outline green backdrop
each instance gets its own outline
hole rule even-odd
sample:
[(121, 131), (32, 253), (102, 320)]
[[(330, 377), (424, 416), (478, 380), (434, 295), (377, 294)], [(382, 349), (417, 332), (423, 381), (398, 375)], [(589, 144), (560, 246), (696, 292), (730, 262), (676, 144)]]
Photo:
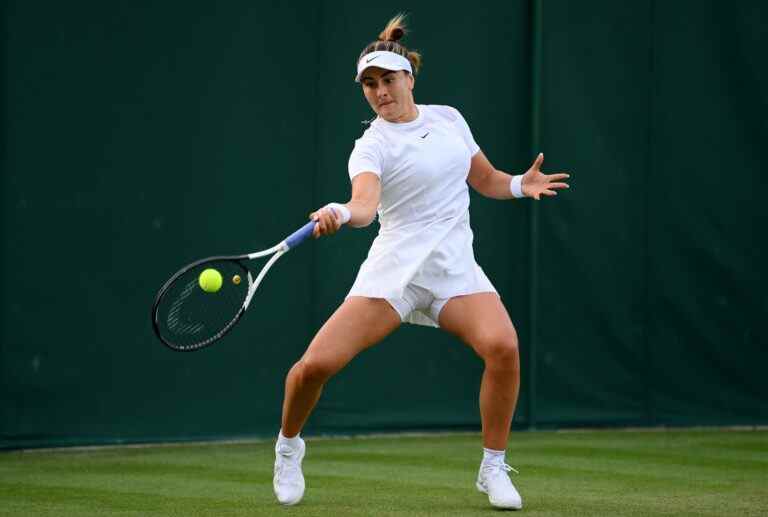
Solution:
[[(357, 2), (326, 2), (303, 8), (275, 3), (141, 2), (10, 2), (4, 3), (4, 66), (0, 363), (0, 448), (31, 446), (272, 435), (278, 431), (284, 376), (321, 324), (343, 299), (377, 229), (374, 225), (306, 245), (287, 255), (270, 273), (245, 321), (220, 345), (190, 355), (162, 348), (150, 332), (149, 309), (158, 286), (180, 265), (205, 255), (245, 252), (269, 246), (303, 223), (311, 208), (348, 196), (347, 157), (371, 112), (353, 81), (355, 58), (400, 6), (364, 6)], [(552, 201), (501, 202), (471, 197), (476, 256), (499, 290), (520, 334), (524, 369), (515, 428), (586, 425), (768, 424), (766, 263), (768, 210), (758, 201), (768, 150), (765, 8), (758, 2), (572, 2), (552, 0), (491, 4), (470, 9), (441, 2), (414, 2), (406, 7), (414, 30), (407, 42), (424, 53), (424, 72), (417, 78), (416, 102), (454, 105), (465, 115), (479, 144), (496, 166), (514, 173), (524, 170), (538, 150), (546, 152), (545, 169), (572, 171), (572, 189)], [(477, 399), (482, 363), (464, 345), (434, 329), (406, 326), (360, 357), (330, 382), (306, 432), (315, 434), (420, 429), (479, 429)]]

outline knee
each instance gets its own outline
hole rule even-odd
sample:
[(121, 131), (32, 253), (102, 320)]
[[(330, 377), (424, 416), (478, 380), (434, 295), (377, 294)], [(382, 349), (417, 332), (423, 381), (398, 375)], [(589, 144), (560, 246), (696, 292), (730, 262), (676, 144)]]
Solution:
[(519, 368), (519, 359), (518, 340), (516, 334), (513, 329), (513, 331), (501, 334), (488, 335), (483, 337), (479, 348), (480, 354), (487, 366), (496, 369), (512, 370)]
[(310, 356), (305, 356), (295, 365), (302, 384), (323, 384), (335, 373), (335, 369), (332, 364), (321, 359)]

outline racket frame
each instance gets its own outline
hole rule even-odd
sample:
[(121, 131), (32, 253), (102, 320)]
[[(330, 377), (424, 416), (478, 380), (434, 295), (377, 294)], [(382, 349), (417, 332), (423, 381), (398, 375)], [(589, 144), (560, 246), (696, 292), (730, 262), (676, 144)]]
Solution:
[[(154, 333), (164, 345), (175, 351), (181, 351), (186, 352), (195, 351), (208, 346), (219, 340), (231, 330), (248, 308), (256, 291), (269, 270), (280, 257), (306, 240), (312, 234), (317, 223), (310, 221), (278, 244), (270, 248), (264, 250), (242, 255), (225, 255), (208, 257), (192, 262), (175, 273), (166, 281), (156, 295), (152, 308), (151, 316)], [(164, 338), (160, 331), (158, 316), (158, 308), (163, 297), (172, 284), (181, 276), (190, 270), (203, 264), (217, 261), (227, 261), (239, 263), (248, 273), (247, 277), (249, 285), (245, 300), (231, 321), (219, 332), (207, 339), (197, 344), (183, 347), (176, 345)], [(243, 262), (270, 255), (273, 255), (262, 268), (254, 280), (251, 273)]]

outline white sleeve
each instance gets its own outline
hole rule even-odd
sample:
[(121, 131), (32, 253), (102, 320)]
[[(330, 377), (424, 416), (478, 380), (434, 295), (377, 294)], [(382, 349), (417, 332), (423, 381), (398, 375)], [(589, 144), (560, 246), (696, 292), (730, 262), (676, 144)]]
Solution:
[(474, 139), (471, 131), (467, 123), (459, 111), (454, 108), (450, 108), (456, 116), (455, 124), (460, 133), (461, 136), (470, 152), (471, 156), (474, 156), (480, 149), (480, 148)]
[(348, 164), (348, 169), (350, 180), (361, 173), (366, 172), (372, 172), (381, 178), (383, 167), (383, 159), (381, 149), (379, 143), (375, 140), (364, 136), (356, 141), (353, 151), (351, 153)]

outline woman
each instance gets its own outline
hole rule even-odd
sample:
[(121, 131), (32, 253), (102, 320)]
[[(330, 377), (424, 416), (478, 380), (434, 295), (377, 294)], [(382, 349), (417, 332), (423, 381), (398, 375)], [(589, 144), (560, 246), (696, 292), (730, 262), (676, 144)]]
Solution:
[(355, 145), (348, 162), (353, 194), (347, 204), (332, 203), (309, 215), (316, 222), (315, 237), (334, 234), (344, 223), (357, 228), (369, 225), (378, 211), (381, 228), (347, 298), (317, 333), (302, 358), (289, 371), (286, 382), (281, 431), (277, 439), (274, 486), (280, 504), (296, 504), (301, 500), (305, 487), (301, 467), (306, 445), (298, 435), (318, 400), (324, 383), (360, 352), (377, 343), (404, 322), (438, 326), (466, 342), (486, 363), (479, 396), (484, 450), (476, 487), (488, 495), (491, 505), (501, 508), (522, 509), (522, 501), (506, 472), (505, 450), (519, 389), (518, 335), (497, 293), (474, 258), (468, 209), (469, 201), (468, 184), (486, 197), (499, 198), (554, 196), (557, 189), (567, 188), (567, 174), (544, 175), (538, 170), (543, 160), (541, 153), (526, 174), (514, 177), (495, 169), (480, 150), (460, 112), (448, 106), (416, 105), (413, 98), (414, 78), (422, 57), (399, 43), (405, 32), (402, 14), (391, 20), (377, 40), (364, 48), (358, 61), (356, 81), (361, 83), (364, 96), (377, 116)]

